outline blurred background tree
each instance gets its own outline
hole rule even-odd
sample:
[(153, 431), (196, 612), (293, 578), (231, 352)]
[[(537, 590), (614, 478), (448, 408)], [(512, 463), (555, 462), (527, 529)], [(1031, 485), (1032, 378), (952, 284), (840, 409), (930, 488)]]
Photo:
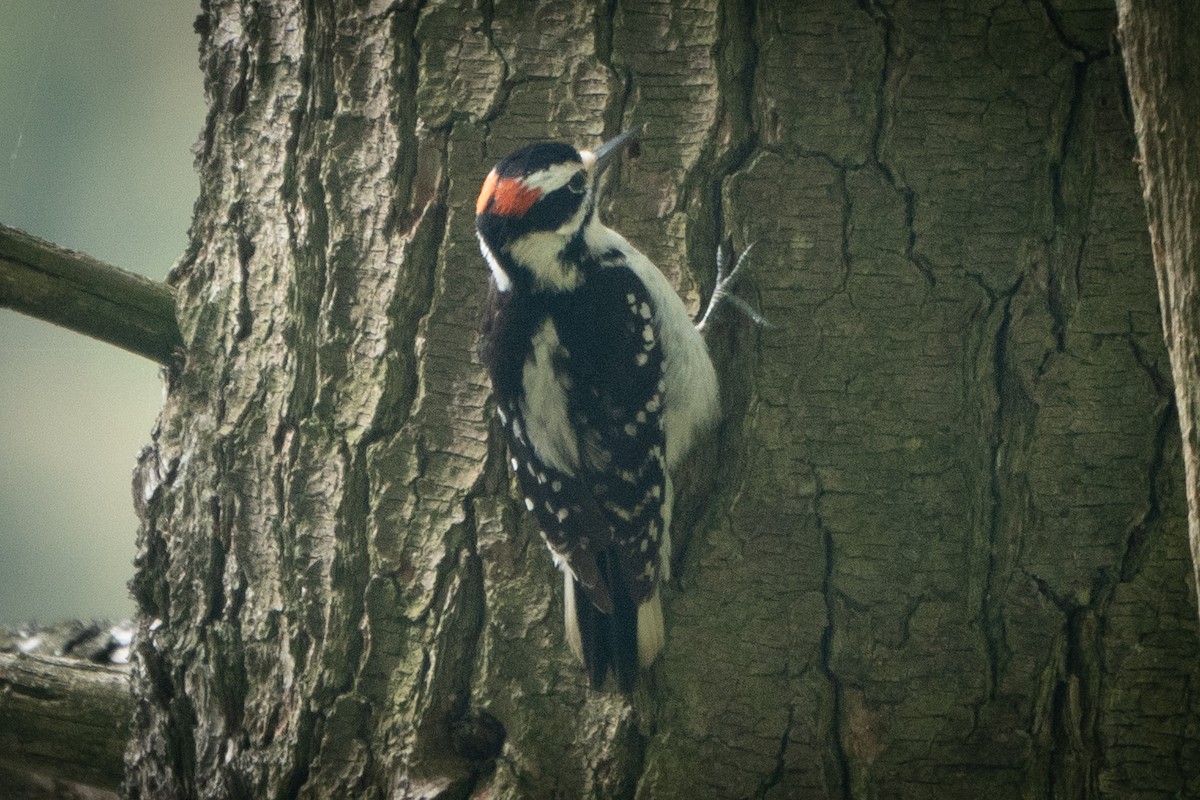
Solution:
[[(190, 0), (146, 4), (130, 0), (95, 3), (26, 0), (0, 4), (0, 191), (0, 221), (160, 281), (182, 252), (198, 186), (190, 152), (203, 123), (204, 103), (192, 24), (199, 6)], [(0, 625), (31, 619), (130, 615), (133, 609), (126, 585), (133, 572), (136, 520), (128, 492), (137, 452), (146, 443), (163, 395), (156, 365), (135, 355), (12, 311), (0, 312)]]

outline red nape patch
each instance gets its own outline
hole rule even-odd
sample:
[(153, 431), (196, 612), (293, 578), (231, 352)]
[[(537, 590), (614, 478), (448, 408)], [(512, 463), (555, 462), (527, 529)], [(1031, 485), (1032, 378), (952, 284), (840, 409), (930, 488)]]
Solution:
[(525, 213), (541, 195), (540, 189), (527, 187), (517, 178), (501, 178), (494, 169), (488, 175), (483, 185), (476, 204), (477, 215), (482, 214), (486, 211), (499, 216), (519, 216)]

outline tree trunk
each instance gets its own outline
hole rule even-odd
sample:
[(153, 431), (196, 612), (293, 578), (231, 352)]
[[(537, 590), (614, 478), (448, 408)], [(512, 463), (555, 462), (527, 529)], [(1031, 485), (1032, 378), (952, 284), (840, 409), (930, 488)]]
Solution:
[[(186, 355), (135, 480), (141, 518), (134, 726), (125, 792), (132, 797), (632, 797), (1160, 798), (1200, 794), (1200, 647), (1189, 577), (1182, 461), (1117, 59), (1108, 49), (1114, 15), (1073, 2), (931, 3), (523, 2), (334, 3), (209, 0), (198, 22), (210, 115), (197, 152), (202, 187), (188, 253), (173, 276)], [(509, 150), (534, 139), (559, 138), (586, 146), (635, 122), (647, 125), (642, 153), (610, 180), (607, 218), (670, 275), (695, 308), (711, 286), (717, 242), (756, 243), (744, 291), (774, 325), (757, 331), (728, 311), (708, 334), (721, 377), (726, 421), (677, 486), (677, 579), (666, 593), (666, 653), (633, 697), (589, 691), (562, 638), (560, 581), (511, 488), (476, 344), (487, 273), (473, 235), (473, 202), (485, 172)]]
[(1162, 309), (1163, 328), (1175, 383), (1175, 395), (1183, 437), (1190, 540), (1197, 581), (1200, 586), (1200, 298), (1195, 291), (1200, 274), (1200, 141), (1196, 124), (1200, 117), (1200, 23), (1191, 4), (1161, 0), (1134, 4), (1119, 0), (1120, 34), (1140, 156), (1140, 173)]

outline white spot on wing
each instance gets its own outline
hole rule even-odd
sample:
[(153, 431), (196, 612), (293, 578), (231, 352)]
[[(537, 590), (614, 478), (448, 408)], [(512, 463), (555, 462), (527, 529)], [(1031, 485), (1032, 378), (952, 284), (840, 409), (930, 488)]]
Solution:
[(720, 414), (716, 376), (703, 339), (695, 329), (692, 319), (672, 285), (647, 257), (633, 247), (620, 235), (594, 218), (584, 231), (587, 246), (594, 252), (620, 251), (624, 256), (624, 261), (645, 285), (657, 324), (657, 338), (661, 341), (666, 357), (661, 361), (671, 401), (663, 419), (666, 436), (666, 462), (673, 468), (688, 451), (697, 436), (712, 428)]
[(606, 501), (604, 504), (605, 508), (615, 514), (624, 521), (630, 521), (634, 516), (632, 512), (616, 503)]

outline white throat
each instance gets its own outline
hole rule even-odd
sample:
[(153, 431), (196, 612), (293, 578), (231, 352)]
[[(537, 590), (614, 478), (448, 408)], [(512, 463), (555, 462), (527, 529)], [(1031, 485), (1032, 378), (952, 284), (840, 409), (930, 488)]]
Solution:
[[(585, 197), (576, 213), (556, 230), (534, 232), (523, 236), (507, 245), (507, 251), (511, 258), (531, 273), (534, 287), (542, 291), (563, 292), (577, 289), (583, 281), (583, 275), (578, 266), (564, 259), (561, 255), (582, 225), (591, 205), (590, 197)], [(603, 228), (594, 212), (587, 223), (584, 233), (585, 242), (593, 238), (593, 228)]]

